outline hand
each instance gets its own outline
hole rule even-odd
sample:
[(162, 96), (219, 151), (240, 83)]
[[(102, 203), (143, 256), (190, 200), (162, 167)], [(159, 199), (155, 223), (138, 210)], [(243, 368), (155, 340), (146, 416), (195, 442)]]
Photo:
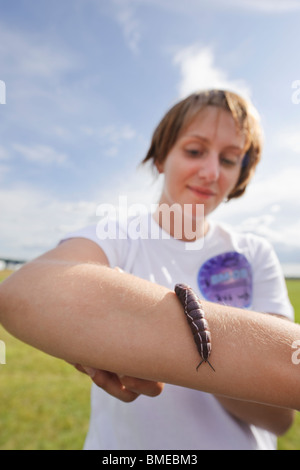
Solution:
[(102, 370), (92, 368), (76, 364), (74, 365), (77, 370), (90, 376), (94, 383), (108, 393), (118, 399), (124, 402), (132, 402), (140, 395), (145, 395), (151, 397), (157, 397), (163, 390), (164, 384), (160, 382), (156, 382), (125, 376), (118, 376), (117, 374)]

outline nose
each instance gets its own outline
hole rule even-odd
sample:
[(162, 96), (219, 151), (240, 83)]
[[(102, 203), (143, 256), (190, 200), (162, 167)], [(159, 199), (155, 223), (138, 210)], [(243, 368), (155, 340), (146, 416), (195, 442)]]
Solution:
[(198, 176), (202, 179), (208, 182), (215, 182), (218, 180), (220, 173), (220, 166), (219, 157), (217, 153), (209, 153), (206, 157), (201, 163), (201, 165), (199, 169)]

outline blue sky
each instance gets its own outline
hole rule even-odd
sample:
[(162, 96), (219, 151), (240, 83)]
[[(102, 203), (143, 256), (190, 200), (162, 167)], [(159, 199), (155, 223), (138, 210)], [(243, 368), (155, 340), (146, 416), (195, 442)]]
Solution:
[(265, 147), (262, 163), (245, 197), (219, 208), (215, 216), (238, 227), (262, 234), (272, 242), (285, 269), (288, 264), (300, 265), (300, 131), (300, 95), (295, 87), (300, 79), (299, 56), (299, 37), (300, 1), (296, 0), (125, 0), (15, 0), (11, 2), (0, 0), (0, 79), (6, 84), (6, 104), (0, 104), (0, 256), (30, 259), (53, 247), (65, 233), (96, 220), (96, 207), (103, 202), (117, 204), (120, 196), (128, 194), (128, 202), (156, 202), (159, 186), (150, 173), (136, 168), (145, 155), (154, 127), (168, 108), (181, 97), (198, 89), (217, 86), (230, 88), (250, 97), (260, 112), (265, 134)]

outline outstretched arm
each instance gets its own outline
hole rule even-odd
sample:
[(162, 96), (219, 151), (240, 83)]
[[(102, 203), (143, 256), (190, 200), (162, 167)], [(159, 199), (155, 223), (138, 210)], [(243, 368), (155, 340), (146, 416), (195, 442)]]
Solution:
[(77, 363), (123, 375), (179, 385), (233, 398), (291, 408), (300, 410), (300, 380), (299, 367), (292, 362), (292, 343), (300, 338), (300, 327), (290, 322), (271, 316), (203, 302), (212, 337), (212, 352), (210, 359), (216, 371), (214, 373), (206, 363), (196, 372), (199, 357), (181, 306), (174, 292), (166, 288), (127, 274), (122, 274), (96, 261), (94, 256), (80, 255), (83, 242), (73, 240), (65, 243), (47, 254), (25, 266), (6, 280), (0, 287), (0, 321), (6, 329), (21, 340), (50, 354), (72, 363)]

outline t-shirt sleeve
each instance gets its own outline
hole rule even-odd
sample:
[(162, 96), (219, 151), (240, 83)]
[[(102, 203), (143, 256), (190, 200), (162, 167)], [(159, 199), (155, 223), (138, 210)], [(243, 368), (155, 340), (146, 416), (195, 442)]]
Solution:
[(113, 268), (117, 266), (121, 268), (124, 268), (129, 249), (130, 240), (127, 238), (126, 228), (122, 226), (118, 220), (113, 219), (103, 218), (97, 224), (88, 226), (78, 230), (78, 231), (67, 233), (59, 243), (62, 243), (67, 240), (74, 238), (84, 238), (95, 242), (104, 252), (108, 259), (109, 266)]
[(283, 315), (294, 321), (294, 310), (289, 299), (286, 285), (281, 266), (277, 256), (273, 248), (269, 242), (263, 239), (259, 239), (259, 243), (254, 238), (253, 243), (252, 257), (253, 255), (253, 304), (252, 309), (261, 312)]

